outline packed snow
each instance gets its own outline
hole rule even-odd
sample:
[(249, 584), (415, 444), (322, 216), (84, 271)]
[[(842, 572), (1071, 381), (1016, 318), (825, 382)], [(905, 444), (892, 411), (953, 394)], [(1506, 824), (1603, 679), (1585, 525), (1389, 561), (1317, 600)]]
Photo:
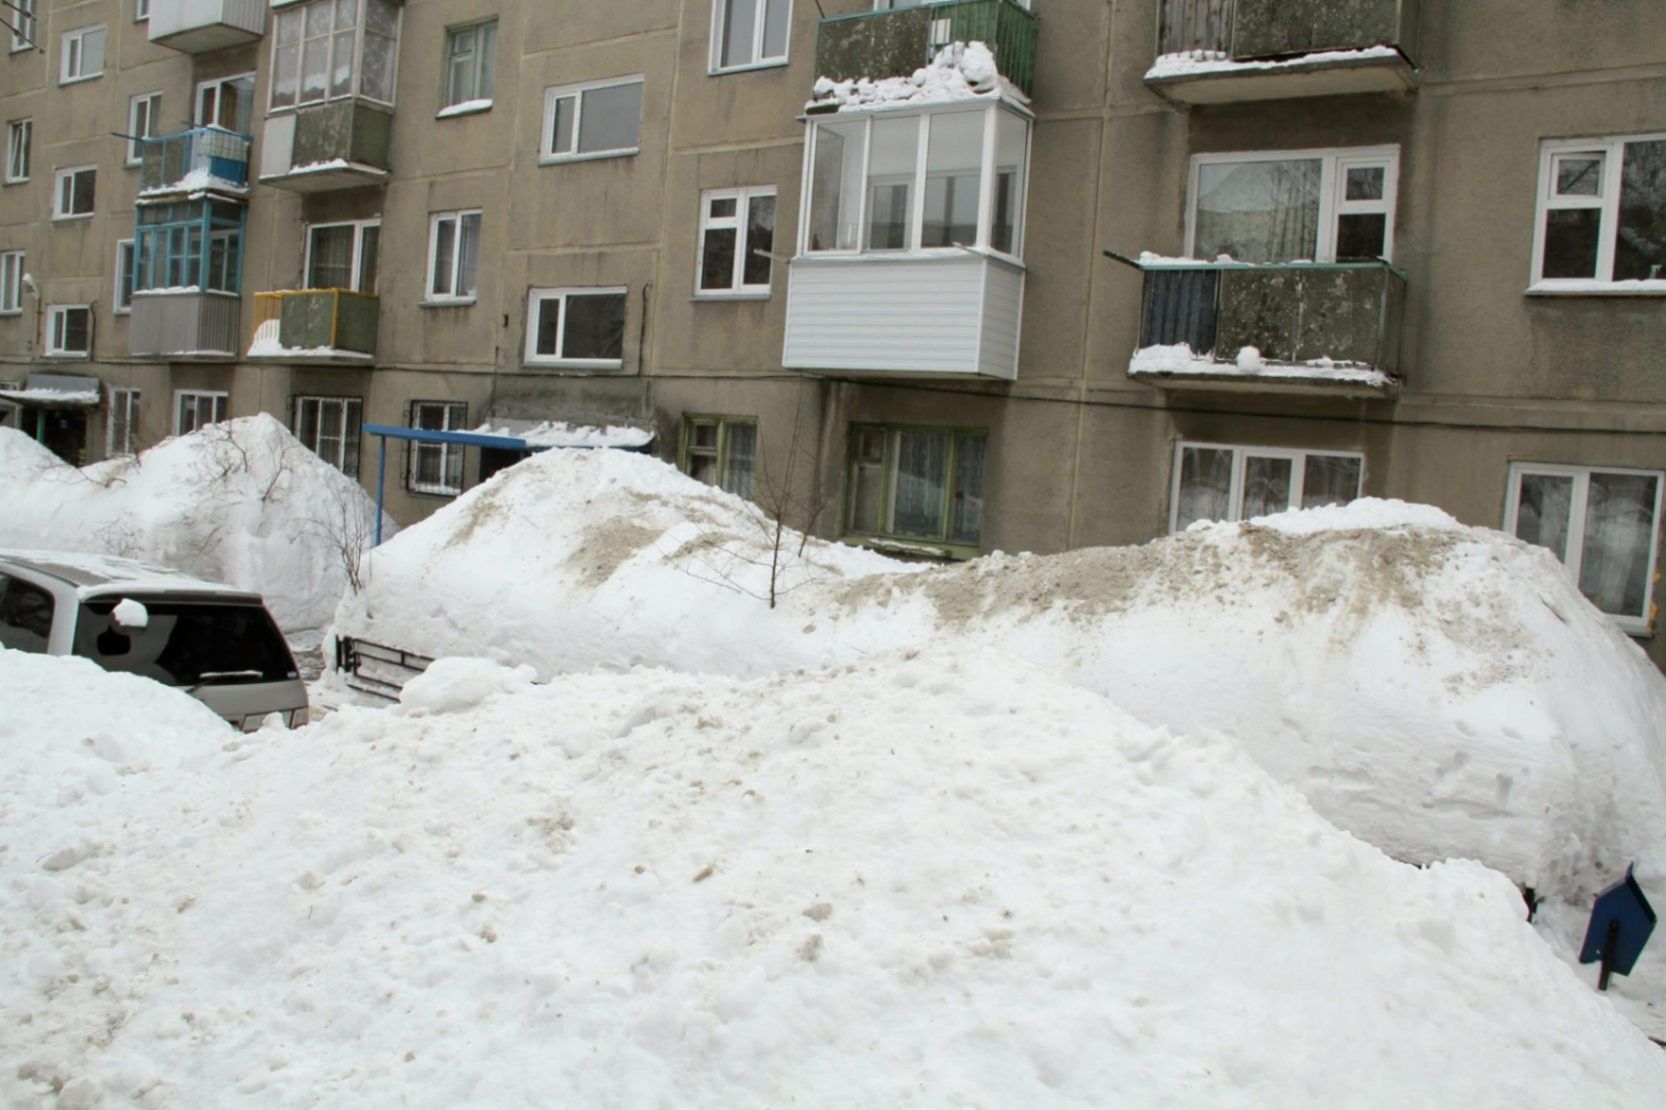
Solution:
[(490, 98), (465, 100), (445, 107), (437, 111), (436, 118), (448, 118), (486, 111), (492, 108), (494, 101)]
[[(274, 418), (263, 414), (205, 427), (188, 435), (171, 438), (139, 454), (74, 468), (19, 431), (0, 427), (0, 473), (7, 475), (6, 511), (0, 515), (0, 547), (92, 552), (135, 557), (262, 594), (275, 619), (287, 632), (326, 625), (349, 582), (346, 566), (374, 529), (375, 505), (359, 485), (310, 451)], [(394, 532), (392, 521), (384, 519), (384, 535)]]
[(836, 80), (822, 75), (814, 81), (807, 112), (850, 111), (1002, 97), (1027, 104), (1026, 96), (998, 73), (993, 55), (984, 42), (952, 43), (942, 48), (927, 65), (906, 76)]
[(1096, 694), (986, 647), (947, 653), (880, 653), (853, 664), (746, 679), (647, 670), (562, 676), (547, 684), (485, 660), (453, 660), (412, 683), (395, 711), (344, 710), (305, 730), (235, 734), (185, 695), (74, 661), (0, 652), (0, 685), (21, 695), (0, 719), (0, 948), (12, 973), (0, 980), (0, 1087), (11, 1105), (105, 1106), (382, 1105), (1506, 1105), (1655, 1107), (1666, 1084), (1666, 1058), (1548, 951), (1507, 880), (1470, 861), (1407, 867), (1331, 826), (1221, 734), (1180, 734), (1139, 722)]
[(1240, 741), (1277, 778), (1304, 793), (1321, 813), (1397, 858), (1419, 863), (1458, 855), (1476, 858), (1545, 896), (1583, 900), (1637, 860), (1640, 881), (1666, 887), (1666, 682), (1644, 654), (1581, 596), (1552, 554), (1494, 531), (1464, 527), (1436, 509), (1373, 500), (1241, 524), (1206, 525), (1136, 548), (1087, 549), (1053, 556), (992, 556), (948, 568), (897, 563), (872, 552), (786, 534), (770, 609), (771, 535), (753, 506), (649, 458), (618, 452), (549, 452), (508, 469), (374, 552), (366, 590), (343, 601), (336, 633), (432, 656), (479, 655), (534, 667), (541, 679), (593, 668), (648, 666), (749, 678), (807, 666), (853, 664), (876, 652), (987, 644), (1107, 698), (1149, 724), (1191, 734), (1217, 731)]
[(1254, 378), (1285, 381), (1362, 386), (1385, 391), (1396, 386), (1396, 379), (1380, 370), (1345, 361), (1322, 358), (1297, 362), (1267, 362), (1260, 350), (1252, 346), (1241, 347), (1230, 362), (1194, 352), (1189, 344), (1153, 345), (1136, 350), (1129, 364), (1129, 377), (1195, 377)]

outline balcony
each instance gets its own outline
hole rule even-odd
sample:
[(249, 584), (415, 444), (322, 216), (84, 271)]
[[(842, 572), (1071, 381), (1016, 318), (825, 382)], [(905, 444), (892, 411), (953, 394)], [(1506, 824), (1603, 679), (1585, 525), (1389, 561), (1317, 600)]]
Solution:
[(835, 81), (909, 76), (930, 61), (938, 49), (952, 42), (984, 42), (994, 55), (997, 72), (1028, 97), (1032, 93), (1036, 39), (1036, 16), (1011, 0), (957, 0), (943, 3), (825, 18), (818, 24), (815, 74)]
[(239, 195), (246, 194), (248, 183), (248, 166), (252, 137), (214, 127), (204, 127), (170, 135), (141, 139), (140, 195), (143, 200), (175, 193), (191, 193), (211, 190)]
[(387, 177), (393, 116), (391, 110), (349, 97), (267, 116), (260, 162), (260, 183), (300, 192), (316, 192), (384, 183)]
[(342, 289), (306, 290), (255, 293), (255, 328), (247, 357), (320, 364), (367, 365), (375, 358), (379, 317), (379, 297), (375, 294)]
[(235, 293), (194, 289), (179, 291), (135, 291), (132, 297), (128, 350), (136, 357), (165, 358), (174, 361), (227, 361), (237, 359), (241, 300)]
[(1415, 88), (1419, 0), (1257, 0), (1156, 0), (1158, 15), (1157, 61), (1144, 77), (1147, 87), (1168, 98), (1191, 105), (1363, 93), (1400, 92)]
[(1172, 390), (1191, 389), (1382, 398), (1398, 390), (1399, 339), (1405, 292), (1405, 275), (1384, 262), (1247, 264), (1166, 261), (1142, 264), (1144, 286), (1141, 340), (1129, 368), (1129, 377)]
[(147, 32), (151, 41), (185, 53), (198, 54), (253, 42), (263, 36), (269, 0), (152, 0)]

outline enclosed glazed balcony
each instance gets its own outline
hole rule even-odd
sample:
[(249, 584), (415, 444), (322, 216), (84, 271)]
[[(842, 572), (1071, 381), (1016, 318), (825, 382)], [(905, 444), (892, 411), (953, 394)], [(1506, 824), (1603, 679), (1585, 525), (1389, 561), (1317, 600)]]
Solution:
[(1035, 72), (1036, 21), (1027, 4), (1012, 0), (931, 0), (921, 3), (822, 19), (817, 28), (816, 75), (836, 81), (910, 76), (932, 59), (938, 50), (951, 43), (983, 42), (992, 52), (998, 73), (1027, 96), (1031, 94)]
[(255, 293), (255, 329), (247, 357), (309, 363), (369, 364), (375, 356), (379, 318), (379, 299), (376, 294), (343, 289), (308, 289)]
[(1173, 101), (1201, 104), (1408, 90), (1415, 87), (1420, 0), (1168, 0), (1156, 0), (1158, 21), (1157, 61), (1145, 76), (1145, 85)]
[(1211, 263), (1165, 260), (1145, 263), (1141, 339), (1128, 370), (1130, 377), (1166, 388), (1293, 393), (1356, 397), (1386, 397), (1398, 388), (1399, 339), (1405, 292), (1405, 274), (1384, 262), (1302, 263)]
[(189, 360), (223, 360), (236, 358), (240, 334), (240, 277), (245, 205), (212, 196), (189, 200), (139, 204), (134, 249), (134, 283), (128, 346), (133, 356)]
[(151, 0), (148, 23), (148, 36), (151, 41), (185, 53), (198, 54), (244, 44), (262, 38), (270, 0)]
[(202, 127), (179, 133), (138, 140), (141, 158), (140, 175), (140, 196), (147, 199), (177, 192), (189, 193), (212, 190), (237, 195), (246, 194), (248, 183), (248, 166), (252, 137), (216, 127)]

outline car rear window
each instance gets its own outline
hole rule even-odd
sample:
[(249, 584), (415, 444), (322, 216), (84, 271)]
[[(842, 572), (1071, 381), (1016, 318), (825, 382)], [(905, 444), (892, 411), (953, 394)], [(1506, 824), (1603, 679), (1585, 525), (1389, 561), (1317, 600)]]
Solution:
[(94, 660), (107, 670), (134, 673), (176, 686), (240, 684), (280, 681), (297, 678), (297, 669), (286, 644), (267, 611), (260, 604), (187, 601), (139, 598), (150, 616), (145, 629), (118, 628), (111, 615), (120, 598), (109, 597), (83, 603), (76, 630), (74, 653)]
[(53, 596), (46, 590), (16, 578), (0, 574), (0, 645), (17, 650), (42, 653), (47, 651), (54, 609)]

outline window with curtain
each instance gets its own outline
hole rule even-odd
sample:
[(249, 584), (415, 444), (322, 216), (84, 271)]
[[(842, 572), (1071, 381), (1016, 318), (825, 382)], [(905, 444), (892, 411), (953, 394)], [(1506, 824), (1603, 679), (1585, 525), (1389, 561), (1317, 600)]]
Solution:
[(1346, 262), (1390, 257), (1398, 170), (1398, 148), (1361, 148), (1304, 154), (1197, 155), (1193, 160), (1189, 255), (1209, 261), (1224, 256), (1240, 262), (1262, 263), (1295, 261)]
[(974, 555), (980, 542), (985, 510), (984, 492), (987, 439), (986, 431), (859, 425), (851, 430), (845, 532), (856, 536), (898, 543), (944, 555)]
[(1236, 521), (1288, 511), (1350, 502), (1361, 495), (1364, 461), (1361, 454), (1189, 443), (1177, 444), (1171, 502), (1171, 531), (1182, 531), (1196, 521)]
[(684, 419), (681, 467), (687, 474), (697, 480), (749, 499), (753, 496), (756, 466), (757, 432), (756, 419), (751, 417), (691, 416)]

